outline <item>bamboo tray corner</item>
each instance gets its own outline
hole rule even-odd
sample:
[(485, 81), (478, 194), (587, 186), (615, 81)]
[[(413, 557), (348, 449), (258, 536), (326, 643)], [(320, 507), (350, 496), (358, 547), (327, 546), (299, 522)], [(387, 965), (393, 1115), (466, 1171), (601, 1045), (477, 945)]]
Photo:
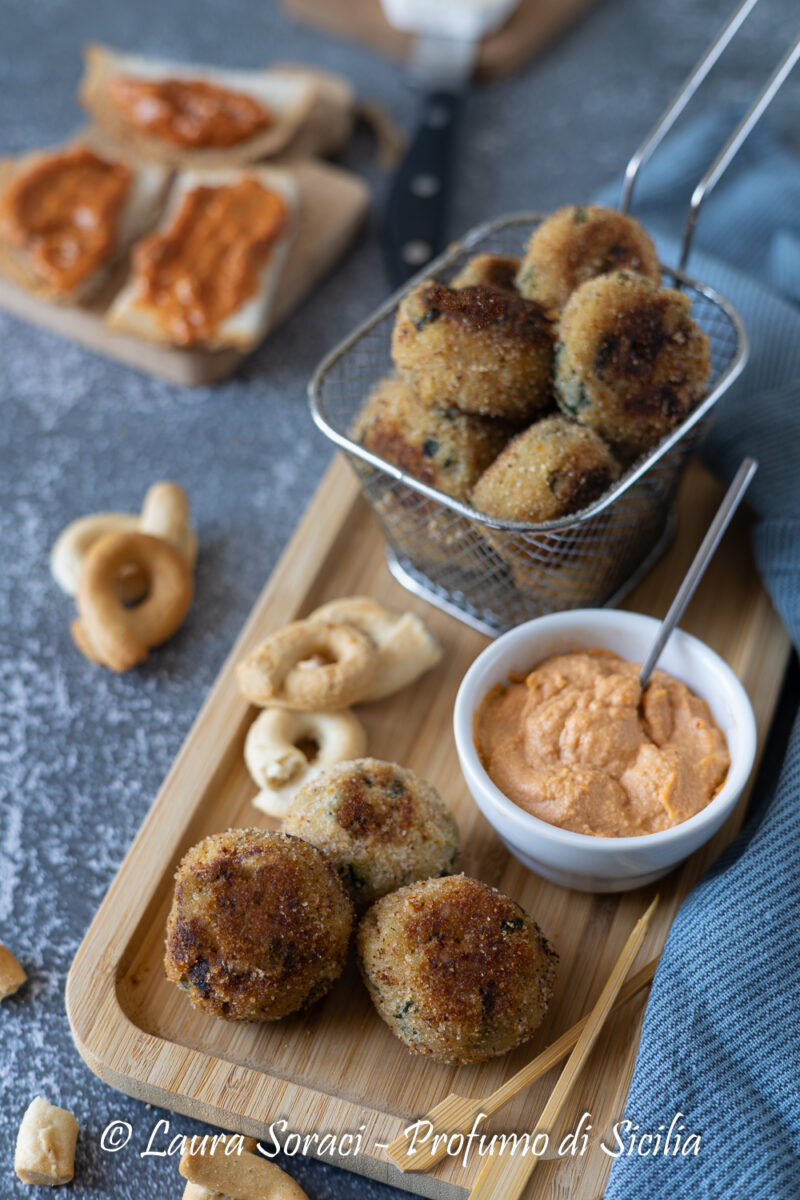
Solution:
[[(463, 1200), (481, 1163), (464, 1170), (458, 1160), (446, 1159), (429, 1174), (400, 1174), (379, 1149), (448, 1094), (481, 1095), (493, 1090), (589, 1009), (652, 888), (616, 896), (570, 892), (530, 874), (503, 848), (468, 796), (458, 766), (451, 731), (452, 704), (459, 681), (486, 638), (405, 593), (386, 569), (381, 535), (350, 471), (340, 458), (332, 466), (238, 639), (77, 953), (67, 981), (67, 1010), (76, 1045), (91, 1069), (109, 1084), (131, 1095), (229, 1129), (268, 1138), (270, 1122), (281, 1118), (298, 1134), (360, 1132), (360, 1153), (329, 1161), (437, 1200)], [(186, 848), (208, 833), (237, 824), (272, 824), (249, 805), (254, 791), (240, 753), (252, 712), (235, 687), (234, 663), (264, 634), (332, 597), (366, 591), (393, 608), (409, 608), (422, 614), (445, 645), (444, 662), (405, 694), (360, 709), (373, 755), (399, 761), (431, 779), (455, 810), (462, 830), (462, 869), (504, 889), (527, 906), (561, 953), (557, 991), (545, 1023), (531, 1042), (506, 1057), (473, 1067), (450, 1067), (411, 1057), (375, 1014), (351, 964), (329, 996), (309, 1012), (268, 1025), (232, 1025), (198, 1013), (162, 975), (163, 934), (175, 866)], [(736, 520), (682, 623), (726, 658), (746, 685), (755, 709), (761, 749), (775, 707), (790, 643), (754, 571), (742, 569), (744, 517)], [(644, 1002), (642, 995), (609, 1019), (563, 1119), (564, 1129), (572, 1129), (587, 1108), (599, 1130), (619, 1120), (630, 1083)], [(662, 616), (719, 500), (721, 488), (704, 472), (693, 465), (680, 490), (680, 536), (662, 561), (626, 601), (626, 606)], [(746, 800), (714, 841), (657, 885), (662, 899), (642, 951), (642, 962), (658, 954), (683, 896), (738, 829)], [(592, 1150), (585, 1158), (542, 1164), (525, 1195), (593, 1200), (603, 1191), (611, 1160)], [(553, 1083), (547, 1075), (486, 1125), (487, 1130), (530, 1131)]]

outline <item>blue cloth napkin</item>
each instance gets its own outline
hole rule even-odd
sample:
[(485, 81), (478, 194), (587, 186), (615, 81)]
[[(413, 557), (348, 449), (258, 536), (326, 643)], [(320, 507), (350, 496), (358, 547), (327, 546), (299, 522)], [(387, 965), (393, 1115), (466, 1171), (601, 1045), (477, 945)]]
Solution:
[[(605, 1200), (797, 1200), (800, 1195), (800, 720), (796, 721), (773, 795), (760, 798), (748, 826), (684, 903), (673, 926), (653, 984), (625, 1117), (653, 1134), (680, 1112), (685, 1129), (702, 1135), (698, 1155), (615, 1158)], [(766, 587), (796, 646), (800, 646), (800, 308), (800, 165), (760, 126), (702, 211), (688, 273), (720, 289), (742, 312), (751, 341), (751, 360), (740, 380), (720, 402), (703, 453), (712, 470), (727, 480), (745, 454), (757, 456), (761, 467), (747, 496), (758, 517), (753, 537), (756, 559)], [(737, 115), (716, 113), (671, 139), (644, 171), (635, 197), (634, 212), (656, 236), (663, 262), (674, 262), (690, 191), (737, 121)], [(619, 187), (602, 194), (604, 202), (618, 203)]]

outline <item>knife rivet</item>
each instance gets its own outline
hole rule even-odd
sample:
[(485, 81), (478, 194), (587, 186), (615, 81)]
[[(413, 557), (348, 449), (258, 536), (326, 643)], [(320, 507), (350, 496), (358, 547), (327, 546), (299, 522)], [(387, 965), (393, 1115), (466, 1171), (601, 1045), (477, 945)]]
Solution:
[(439, 178), (431, 174), (420, 174), (412, 178), (410, 185), (411, 192), (416, 196), (422, 198), (426, 198), (434, 196), (439, 192), (441, 185)]
[(441, 129), (447, 126), (450, 122), (450, 113), (444, 106), (438, 105), (434, 105), (428, 110), (427, 117), (427, 122), (428, 126), (434, 129)]
[(421, 265), (429, 260), (432, 256), (433, 251), (430, 244), (422, 240), (416, 240), (405, 243), (401, 251), (402, 260), (410, 265)]

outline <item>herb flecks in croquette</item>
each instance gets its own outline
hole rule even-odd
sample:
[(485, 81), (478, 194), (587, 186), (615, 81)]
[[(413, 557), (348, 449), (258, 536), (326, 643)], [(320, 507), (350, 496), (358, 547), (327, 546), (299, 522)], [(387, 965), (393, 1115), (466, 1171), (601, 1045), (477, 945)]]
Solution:
[(533, 344), (540, 344), (548, 338), (547, 326), (538, 307), (501, 289), (479, 284), (453, 290), (434, 281), (422, 285), (419, 303), (435, 308), (439, 315), (450, 321), (458, 322), (475, 330), (483, 330), (491, 326), (500, 335), (524, 339)]
[(505, 423), (462, 413), (454, 406), (428, 405), (417, 396), (410, 384), (397, 378), (389, 378), (380, 382), (368, 399), (353, 432), (354, 438), (368, 450), (405, 471), (420, 481), (434, 487), (459, 500), (466, 500), (471, 488), (481, 472), (499, 453), (513, 431)]
[(416, 329), (420, 330), (437, 319), (441, 314), (440, 309), (433, 307), (429, 307), (417, 318), (413, 320)]
[[(619, 476), (619, 466), (610, 450), (596, 433), (560, 416), (553, 416), (536, 423), (512, 440), (503, 452), (484, 473), (473, 491), (472, 501), (478, 510), (498, 519), (539, 523), (569, 515), (597, 499)], [(499, 552), (504, 553), (513, 548), (506, 539), (497, 544)]]
[(540, 302), (551, 315), (556, 315), (563, 309), (574, 290), (587, 280), (621, 268), (636, 272), (655, 283), (660, 282), (660, 269), (655, 248), (649, 236), (633, 218), (613, 210), (595, 206), (568, 206), (555, 212), (538, 226), (531, 238), (517, 277), (517, 287), (522, 294)]
[[(401, 301), (392, 335), (392, 356), (395, 365), (427, 406), (456, 406), (464, 413), (521, 421), (533, 419), (552, 406), (551, 382), (553, 339), (552, 325), (542, 307), (507, 288), (477, 283), (453, 289), (431, 278), (420, 284)], [(419, 327), (419, 316), (432, 306), (441, 314), (434, 324)]]
[[(381, 1016), (410, 1049), (445, 1062), (478, 1062), (506, 1052), (530, 1037), (544, 1016), (552, 989), (557, 956), (531, 918), (512, 900), (477, 880), (456, 876), (411, 885), (383, 898), (366, 914), (359, 928), (358, 940), (361, 968), (372, 998)], [(406, 1018), (413, 1010), (413, 1024)]]
[(458, 847), (458, 832), (455, 820), (431, 785), (398, 765), (374, 759), (364, 759), (343, 763), (323, 772), (298, 792), (287, 816), (284, 829), (318, 846), (330, 859), (358, 909), (362, 911), (382, 895), (408, 882), (450, 872)]
[(579, 380), (570, 388), (564, 387), (560, 400), (560, 407), (569, 416), (576, 417), (580, 412), (588, 407), (590, 403), (584, 382)]
[(186, 853), (177, 871), (174, 900), (168, 921), (165, 963), (167, 977), (185, 988), (194, 1007), (222, 1018), (252, 1021), (274, 1020), (300, 1009), (313, 997), (323, 996), (343, 970), (352, 922), (352, 907), (330, 862), (314, 847), (294, 837), (254, 829), (232, 830), (205, 839)]
[(620, 346), (620, 337), (614, 333), (609, 333), (602, 339), (595, 358), (595, 371), (599, 379), (603, 379), (603, 372), (606, 365), (618, 351)]
[(673, 289), (660, 287), (632, 272), (618, 272), (587, 281), (573, 293), (561, 316), (560, 329), (561, 346), (556, 360), (555, 387), (557, 399), (562, 410), (606, 439), (626, 462), (650, 448), (689, 414), (704, 394), (710, 370), (709, 340), (692, 319), (688, 296)]

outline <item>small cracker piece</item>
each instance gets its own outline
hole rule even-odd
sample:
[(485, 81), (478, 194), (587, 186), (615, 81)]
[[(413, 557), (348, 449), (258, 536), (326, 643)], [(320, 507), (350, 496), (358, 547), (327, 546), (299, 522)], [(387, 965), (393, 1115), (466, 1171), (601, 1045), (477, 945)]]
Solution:
[(0, 1001), (18, 991), (27, 978), (26, 972), (14, 955), (8, 948), (0, 943)]
[(79, 1127), (76, 1118), (67, 1110), (51, 1105), (47, 1100), (37, 1096), (30, 1104), (24, 1115), (17, 1137), (14, 1166), (17, 1175), (24, 1184), (43, 1186), (56, 1186), (68, 1183), (73, 1179), (75, 1151)]

